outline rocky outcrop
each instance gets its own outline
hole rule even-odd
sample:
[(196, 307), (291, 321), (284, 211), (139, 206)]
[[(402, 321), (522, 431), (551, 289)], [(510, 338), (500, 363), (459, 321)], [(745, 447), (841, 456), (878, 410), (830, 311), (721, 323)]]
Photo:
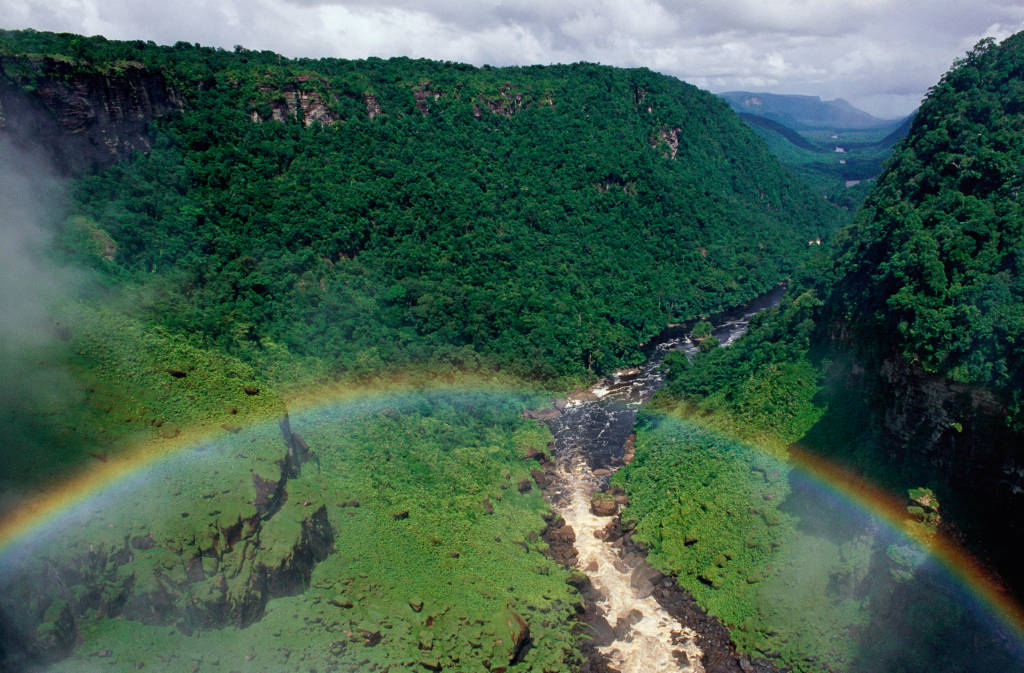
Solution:
[(429, 111), (431, 101), (437, 101), (441, 98), (442, 93), (438, 91), (434, 91), (430, 89), (430, 82), (426, 82), (413, 91), (414, 98), (416, 107), (423, 115), (427, 115)]
[[(878, 410), (882, 434), (881, 441), (889, 461), (900, 466), (925, 468), (949, 485), (963, 511), (970, 511), (969, 523), (976, 528), (992, 527), (995, 540), (1005, 540), (1024, 534), (1024, 521), (1013, 513), (1024, 511), (1024, 464), (1019, 449), (1024, 438), (1007, 426), (1007, 410), (1002, 400), (990, 391), (980, 387), (951, 382), (943, 377), (923, 372), (919, 367), (899, 357), (882, 359), (873, 388), (873, 407)], [(1003, 546), (990, 542), (989, 547), (997, 551)], [(1024, 582), (1024, 578), (1013, 578), (1018, 582)]]
[(272, 121), (284, 122), (290, 119), (301, 119), (303, 125), (307, 127), (317, 124), (324, 126), (338, 122), (342, 118), (336, 112), (330, 109), (319, 91), (309, 88), (305, 83), (312, 80), (310, 76), (300, 76), (293, 82), (287, 83), (282, 88), (264, 84), (259, 87), (263, 94), (274, 96), (269, 105), (269, 117), (257, 110), (252, 110), (250, 114), (252, 120), (257, 123)]
[(594, 493), (591, 499), (590, 506), (591, 512), (596, 516), (613, 516), (617, 513), (618, 507), (617, 503), (610, 495), (603, 493)]
[(185, 106), (183, 95), (160, 74), (136, 63), (120, 63), (102, 71), (91, 69), (70, 61), (48, 58), (1, 56), (5, 71), (19, 75), (0, 74), (0, 132), (20, 145), (39, 144), (50, 154), (58, 168), (68, 173), (77, 174), (125, 159), (135, 152), (148, 152), (152, 146), (148, 126), (154, 119)]
[(302, 464), (312, 459), (319, 466), (319, 461), (311, 451), (307, 443), (296, 433), (291, 430), (289, 415), (285, 414), (279, 421), (282, 436), (288, 451), (281, 464), (283, 474), (294, 478), (300, 475)]
[[(324, 504), (288, 499), (289, 482), (300, 474), (302, 464), (316, 456), (292, 429), (286, 415), (279, 423), (284, 445), (265, 434), (241, 435), (211, 452), (209, 459), (221, 466), (200, 492), (181, 492), (161, 509), (175, 512), (163, 520), (133, 524), (120, 533), (112, 533), (106, 524), (89, 524), (94, 519), (104, 520), (100, 510), (86, 518), (86, 527), (70, 529), (59, 547), (50, 544), (5, 576), (0, 591), (0, 632), (8, 645), (0, 650), (0, 671), (16, 670), (57, 661), (68, 654), (77, 641), (79, 620), (88, 612), (152, 624), (173, 625), (184, 632), (229, 625), (245, 626), (260, 619), (270, 598), (298, 593), (308, 586), (314, 567), (333, 550), (334, 535)], [(118, 507), (134, 508), (130, 500)]]
[(879, 372), (883, 385), (891, 391), (890, 403), (884, 408), (883, 423), (891, 446), (911, 447), (930, 462), (947, 469), (952, 468), (962, 451), (975, 455), (981, 447), (968, 446), (975, 425), (986, 425), (1007, 415), (1005, 407), (994, 394), (984, 389), (951, 382), (939, 376), (927, 374), (901, 358), (890, 358), (882, 362)]
[[(499, 98), (490, 98), (482, 99), (478, 102), (486, 107), (492, 114), (501, 115), (506, 117), (510, 117), (524, 107), (524, 97), (522, 92), (515, 91), (513, 85), (506, 84), (499, 87)], [(479, 119), (481, 116), (481, 109), (478, 104), (474, 104), (473, 111), (474, 116)]]
[(682, 130), (678, 127), (668, 127), (662, 126), (656, 135), (652, 136), (650, 143), (652, 147), (658, 148), (662, 148), (663, 154), (670, 159), (675, 160), (678, 153), (679, 143), (679, 134)]
[(377, 98), (372, 94), (366, 92), (363, 96), (364, 104), (366, 109), (367, 115), (371, 120), (382, 114), (382, 108)]

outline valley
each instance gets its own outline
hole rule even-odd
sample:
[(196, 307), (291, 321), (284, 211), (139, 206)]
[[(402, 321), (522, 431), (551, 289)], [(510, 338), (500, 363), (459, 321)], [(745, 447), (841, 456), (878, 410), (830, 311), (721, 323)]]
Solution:
[(885, 160), (892, 154), (893, 148), (908, 133), (914, 114), (901, 119), (885, 120), (874, 117), (841, 100), (823, 101), (817, 97), (744, 92), (727, 92), (719, 94), (764, 141), (781, 162), (802, 180), (824, 196), (832, 203), (852, 215), (863, 202), (870, 190), (872, 181), (881, 174)]
[(1023, 579), (1012, 542), (1021, 529), (1021, 280), (1022, 36), (980, 42), (937, 83), (912, 119), (879, 121), (841, 101), (776, 96), (780, 111), (735, 111), (719, 97), (653, 70), (591, 64), (492, 67), (423, 59), (286, 58), (270, 51), (119, 40), (28, 30), (1, 30), (0, 40), (0, 176), (6, 198), (0, 400), (0, 672), (322, 673), (329, 671), (840, 673), (1016, 670), (1024, 661)]

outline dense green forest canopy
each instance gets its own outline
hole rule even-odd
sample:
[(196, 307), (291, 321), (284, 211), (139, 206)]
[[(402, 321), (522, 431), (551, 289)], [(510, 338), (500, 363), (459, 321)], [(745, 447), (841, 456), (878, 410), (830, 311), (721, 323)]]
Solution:
[(237, 47), (233, 53), (180, 42), (173, 47), (26, 31), (0, 33), (4, 85), (31, 94), (48, 78), (90, 74), (111, 77), (130, 67), (161, 74), (184, 97), (184, 108), (154, 123), (153, 150), (77, 180), (64, 241), (81, 258), (103, 240), (111, 260), (91, 259), (114, 286), (136, 288), (143, 318), (255, 362), (270, 348), (318, 359), (331, 371), (359, 374), (440, 362), (459, 367), (498, 366), (526, 376), (557, 377), (604, 371), (639, 357), (636, 347), (668, 323), (739, 303), (777, 283), (801, 262), (809, 239), (827, 235), (837, 221), (836, 211), (793, 179), (722, 101), (683, 82), (643, 69), (626, 70), (581, 63), (546, 67), (496, 68), (406, 59), (360, 61), (293, 59)]
[(1021, 586), (1019, 564), (1004, 542), (1021, 527), (1018, 486), (1012, 466), (1020, 464), (1021, 396), (1024, 325), (1022, 271), (1024, 237), (1020, 189), (1024, 151), (1024, 35), (1018, 34), (998, 45), (986, 39), (955, 64), (931, 92), (855, 221), (799, 271), (780, 307), (753, 320), (750, 333), (731, 348), (714, 350), (691, 361), (671, 356), (668, 383), (657, 403), (699, 413), (744, 438), (791, 442), (834, 459), (898, 493), (924, 485), (936, 490), (952, 530), (997, 566), (1009, 583)]
[[(553, 380), (581, 379), (643, 357), (637, 346), (671, 322), (738, 304), (774, 286), (802, 263), (810, 239), (829, 237), (838, 211), (792, 178), (722, 101), (683, 82), (642, 69), (624, 70), (587, 64), (493, 69), (419, 60), (290, 60), (275, 54), (20, 31), (0, 33), (0, 97), (8, 136), (21, 110), (50, 116), (51, 149), (72, 151), (102, 123), (97, 144), (123, 142), (118, 113), (149, 121), (141, 152), (72, 176), (56, 237), (56, 261), (91, 268), (74, 276), (93, 292), (63, 298), (43, 331), (55, 334), (14, 355), (27, 364), (1, 424), (0, 507), (14, 509), (68, 474), (129, 455), (140, 441), (181, 442), (193, 431), (225, 438), (221, 463), (207, 444), (181, 453), (186, 467), (135, 506), (121, 500), (129, 528), (92, 517), (8, 586), (0, 616), (0, 634), (19, 634), (18, 645), (0, 653), (0, 668), (61, 660), (66, 671), (101, 660), (115, 670), (147, 661), (171, 670), (196, 670), (191, 654), (200, 650), (226, 669), (372, 667), (561, 670), (576, 663), (578, 596), (566, 571), (540, 555), (547, 504), (534, 486), (549, 433), (523, 414), (542, 405), (547, 395), (387, 396), (371, 403), (317, 409), (290, 417), (315, 459), (292, 473), (288, 457), (300, 440), (282, 425), (257, 422), (283, 413), (283, 389), (317, 378), (370, 376), (416, 368), (510, 373)], [(292, 574), (294, 586), (258, 595), (265, 567)], [(66, 121), (77, 141), (61, 146)], [(315, 531), (315, 555), (302, 552)]]
[(784, 306), (734, 351), (717, 353), (692, 367), (675, 366), (677, 394), (709, 395), (731, 378), (740, 379), (770, 365), (798, 360), (814, 346), (837, 340), (855, 349), (860, 357), (874, 361), (893, 355), (953, 382), (985, 386), (1012, 402), (1010, 421), (1017, 422), (1024, 362), (1020, 345), (1024, 336), (1024, 272), (1021, 183), (1024, 154), (1024, 35), (1019, 34), (999, 45), (984, 40), (954, 66), (929, 93), (910, 130), (853, 223), (839, 232), (832, 247), (799, 271)]
[[(749, 333), (733, 345), (688, 357), (669, 354), (667, 381), (637, 425), (636, 462), (615, 476), (637, 502), (627, 514), (652, 544), (653, 556), (717, 614), (741, 627), (742, 638), (765, 651), (776, 648), (795, 670), (816, 670), (826, 660), (830, 670), (932, 670), (929, 658), (951, 642), (946, 635), (932, 639), (925, 655), (903, 639), (916, 629), (972, 633), (955, 623), (964, 617), (914, 569), (900, 569), (907, 560), (898, 548), (845, 513), (830, 522), (819, 503), (799, 505), (805, 494), (790, 463), (780, 470), (757, 468), (732, 437), (787, 453), (822, 457), (904, 498), (906, 529), (940, 531), (970, 548), (1019, 594), (1022, 581), (1019, 559), (1007, 541), (1018, 537), (1022, 526), (1019, 476), (1024, 322), (1022, 272), (1024, 237), (1020, 190), (1024, 149), (1024, 33), (999, 44), (984, 40), (954, 66), (931, 91), (855, 220), (797, 270), (781, 305), (753, 318)], [(941, 654), (942, 668), (997, 671), (1014, 663), (952, 662), (973, 647)], [(778, 608), (816, 583), (832, 599), (790, 610)], [(927, 492), (942, 507), (927, 511), (914, 499)], [(698, 420), (696, 426), (677, 423), (679, 417)], [(897, 595), (898, 609), (884, 607)], [(724, 434), (706, 433), (705, 424)]]
[(998, 46), (991, 39), (981, 42), (934, 86), (914, 121), (907, 140), (896, 149), (895, 157), (853, 225), (842, 233), (835, 256), (836, 279), (828, 295), (829, 319), (850, 326), (867, 348), (883, 353), (891, 351), (953, 381), (987, 386), (1012, 399), (1011, 418), (1019, 425), (1020, 391), (1024, 378), (1024, 227), (1021, 190), (1024, 160), (1024, 35), (1017, 34)]

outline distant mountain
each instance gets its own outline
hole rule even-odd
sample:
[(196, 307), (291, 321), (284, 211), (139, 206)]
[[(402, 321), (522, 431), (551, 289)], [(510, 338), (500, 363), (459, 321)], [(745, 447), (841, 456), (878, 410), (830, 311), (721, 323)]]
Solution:
[(770, 119), (753, 114), (745, 113), (740, 112), (739, 115), (746, 123), (752, 127), (765, 129), (777, 133), (799, 148), (814, 152), (826, 152), (825, 148), (815, 145), (793, 130), (789, 127)]
[(772, 120), (797, 130), (817, 128), (859, 130), (898, 125), (903, 120), (883, 120), (858, 109), (843, 99), (824, 101), (818, 96), (744, 92), (740, 91), (717, 94), (722, 98), (738, 113), (752, 114)]

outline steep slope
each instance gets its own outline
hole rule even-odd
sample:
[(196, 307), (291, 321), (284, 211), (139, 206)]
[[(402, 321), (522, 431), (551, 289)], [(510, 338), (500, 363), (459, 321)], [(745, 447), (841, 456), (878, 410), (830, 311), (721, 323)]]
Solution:
[[(268, 53), (219, 51), (180, 44), (173, 48), (35, 33), (4, 33), (5, 90), (32, 98), (52, 76), (49, 63), (61, 62), (72, 82), (134, 62), (131, 72), (158, 73), (180, 99), (179, 110), (157, 121), (152, 151), (77, 182), (74, 205), (118, 246), (107, 272), (152, 288), (148, 317), (249, 358), (273, 343), (294, 354), (320, 358), (333, 370), (365, 374), (440, 360), (457, 367), (495, 365), (532, 375), (561, 376), (608, 370), (635, 357), (634, 348), (668, 321), (738, 303), (771, 286), (795, 267), (810, 239), (829, 234), (836, 212), (790, 179), (755, 137), (716, 98), (671, 78), (643, 70), (621, 70), (589, 65), (496, 69), (416, 61), (289, 61)], [(73, 152), (60, 136), (51, 145)]]
[[(778, 309), (756, 321), (746, 339), (693, 359), (671, 358), (668, 386), (637, 433), (637, 465), (623, 473), (638, 522), (665, 568), (680, 573), (715, 612), (746, 627), (741, 639), (764, 652), (777, 647), (798, 670), (933, 670), (934, 662), (911, 643), (945, 643), (926, 647), (949, 668), (995, 670), (1020, 664), (1011, 644), (1002, 664), (954, 660), (995, 654), (992, 648), (950, 644), (973, 629), (939, 586), (879, 532), (813, 498), (792, 462), (767, 470), (727, 439), (731, 436), (809, 461), (823, 457), (850, 475), (882, 485), (892, 495), (891, 513), (903, 509), (901, 525), (925, 540), (940, 534), (966, 545), (1001, 578), (1002, 591), (1020, 596), (1024, 578), (1013, 543), (1024, 532), (1024, 465), (1021, 417), (1024, 324), (1021, 250), (1024, 245), (1020, 189), (1024, 144), (1024, 33), (998, 44), (985, 40), (955, 65), (932, 90), (855, 221), (801, 271)], [(660, 464), (685, 461), (700, 508), (672, 505), (677, 496)], [(813, 588), (821, 612), (811, 625), (784, 608), (789, 593)], [(681, 430), (664, 416), (698, 418), (727, 437), (692, 428)], [(727, 530), (747, 510), (753, 521), (730, 541)], [(750, 554), (759, 555), (768, 577), (748, 576)], [(767, 599), (749, 586), (789, 586), (782, 595)], [(901, 596), (899, 610), (884, 607), (892, 595)], [(729, 500), (747, 489), (749, 503)], [(801, 640), (813, 628), (816, 638)]]
[(897, 127), (880, 141), (877, 143), (883, 147), (889, 147), (894, 145), (908, 135), (917, 111), (915, 110), (912, 114), (908, 115)]
[(884, 445), (893, 447), (892, 460), (902, 468), (925, 465), (934, 474), (959, 475), (949, 489), (973, 512), (973, 525), (999, 522), (995, 529), (1021, 530), (1024, 521), (1006, 512), (1020, 512), (1024, 490), (1024, 459), (1019, 452), (1024, 361), (1020, 345), (1024, 330), (1021, 244), (1024, 240), (1020, 167), (1024, 159), (1022, 83), (1024, 76), (1024, 36), (1016, 35), (997, 46), (990, 41), (981, 43), (940, 80), (916, 118), (907, 139), (855, 225), (845, 232), (835, 255), (840, 275), (830, 289), (825, 320), (833, 331), (848, 331), (848, 339), (881, 374), (875, 388)]
[(729, 419), (720, 422), (745, 436), (781, 439), (837, 460), (898, 492), (920, 486), (933, 488), (944, 511), (943, 526), (996, 566), (1007, 582), (1019, 587), (1024, 583), (1017, 560), (1005, 541), (1018, 537), (1024, 528), (1021, 405), (1024, 288), (1021, 284), (1021, 166), (1024, 159), (1024, 35), (1017, 34), (999, 45), (984, 40), (941, 79), (925, 101), (904, 141), (852, 225), (841, 232), (833, 249), (802, 271), (784, 304), (740, 343), (673, 370), (669, 397)]
[(1020, 168), (1024, 153), (1020, 96), (1022, 38), (1017, 37), (999, 47), (983, 42), (935, 86), (913, 125), (907, 139), (853, 227), (844, 232), (837, 254), (841, 272), (830, 301), (842, 323), (861, 326), (860, 341), (870, 332), (879, 351), (898, 353), (903, 359), (955, 382), (981, 385), (1007, 394), (1014, 402), (1010, 420), (1015, 426), (1022, 364), (1015, 345), (1022, 333), (1021, 299), (1019, 245), (1024, 234), (1021, 230)]
[[(1016, 439), (1021, 430), (1022, 337), (1021, 230), (1020, 164), (1024, 158), (1022, 90), (1024, 36), (1016, 35), (1000, 45), (984, 41), (955, 65), (932, 90), (913, 123), (911, 130), (853, 224), (842, 232), (829, 259), (805, 271), (806, 280), (796, 288), (800, 298), (803, 342), (785, 336), (779, 325), (767, 327), (763, 334), (794, 345), (781, 359), (807, 352), (808, 345), (836, 347), (853, 354), (878, 420), (877, 430), (891, 468), (947, 480), (945, 490), (989, 515), (1015, 510), (1022, 488)], [(714, 356), (731, 360), (742, 357), (739, 350)], [(765, 349), (752, 338), (747, 355)], [(1016, 518), (1000, 518), (1000, 524), (1020, 525)], [(958, 475), (957, 483), (947, 483), (950, 474)]]

